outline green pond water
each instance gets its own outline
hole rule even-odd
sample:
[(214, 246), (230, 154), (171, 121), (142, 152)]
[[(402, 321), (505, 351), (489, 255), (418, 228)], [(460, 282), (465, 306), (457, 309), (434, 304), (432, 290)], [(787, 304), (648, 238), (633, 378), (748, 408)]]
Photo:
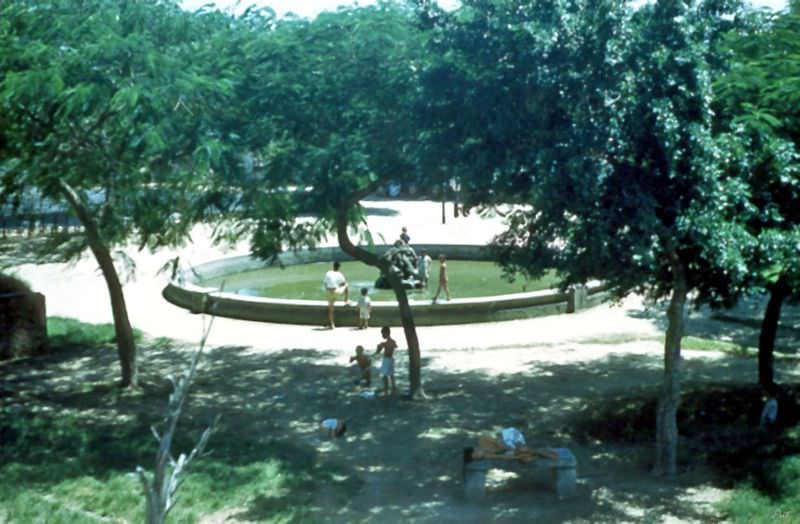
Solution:
[[(328, 261), (291, 266), (284, 268), (274, 267), (227, 275), (217, 278), (205, 280), (200, 284), (215, 287), (224, 286), (225, 291), (239, 293), (244, 295), (291, 299), (326, 300), (322, 282), (324, 275), (332, 266)], [(501, 268), (493, 262), (451, 260), (447, 262), (451, 298), (458, 298), (488, 296), (539, 290), (555, 287), (558, 279), (552, 274), (535, 281), (520, 279), (510, 283), (503, 279)], [(342, 262), (341, 270), (350, 284), (350, 300), (356, 300), (362, 287), (368, 287), (371, 300), (392, 301), (396, 298), (391, 290), (374, 289), (373, 285), (378, 276), (378, 269), (356, 261)], [(409, 298), (419, 300), (431, 299), (435, 293), (438, 282), (439, 263), (435, 260), (432, 265), (430, 286), (428, 290), (408, 290)]]

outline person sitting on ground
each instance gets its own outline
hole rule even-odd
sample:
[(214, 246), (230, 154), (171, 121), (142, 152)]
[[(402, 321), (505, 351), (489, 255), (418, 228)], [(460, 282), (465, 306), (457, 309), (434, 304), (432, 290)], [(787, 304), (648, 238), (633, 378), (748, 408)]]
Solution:
[(333, 264), (333, 269), (326, 272), (323, 280), (323, 284), (326, 290), (328, 306), (328, 327), (332, 329), (335, 328), (334, 315), (334, 306), (337, 296), (343, 295), (344, 303), (348, 304), (348, 294), (349, 288), (345, 276), (339, 270), (341, 266), (340, 262), (336, 261)]
[(365, 386), (369, 387), (371, 384), (371, 360), (369, 356), (365, 355), (363, 346), (359, 345), (355, 347), (356, 355), (350, 357), (349, 363), (356, 362), (360, 370), (361, 377), (358, 382), (363, 382)]
[(319, 430), (325, 437), (341, 437), (345, 433), (347, 428), (344, 419), (329, 418), (321, 421), (319, 425)]

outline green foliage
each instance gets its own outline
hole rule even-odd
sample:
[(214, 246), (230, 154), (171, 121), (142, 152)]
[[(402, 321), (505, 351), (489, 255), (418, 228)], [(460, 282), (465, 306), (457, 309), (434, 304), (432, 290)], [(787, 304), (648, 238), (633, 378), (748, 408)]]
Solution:
[(738, 486), (719, 506), (729, 517), (733, 523), (764, 524), (783, 520), (792, 521), (800, 512), (800, 482), (800, 462), (796, 456), (785, 458), (777, 463), (777, 470), (774, 474), (773, 482), (780, 487), (779, 493), (770, 496), (746, 483)]
[(17, 0), (0, 6), (0, 50), (0, 107), (4, 116), (6, 146), (0, 153), (0, 196), (13, 196), (37, 187), (45, 196), (62, 199), (57, 180), (62, 180), (76, 188), (99, 227), (103, 240), (111, 246), (134, 238), (142, 247), (177, 243), (188, 234), (188, 227), (204, 213), (195, 206), (207, 203), (197, 197), (204, 186), (202, 176), (212, 169), (224, 171), (235, 167), (230, 147), (217, 138), (214, 119), (227, 101), (232, 81), (206, 60), (213, 51), (203, 43), (225, 20), (182, 12), (173, 2), (136, 1), (117, 3), (100, 0), (78, 3), (62, 0), (46, 4)]
[[(86, 323), (75, 319), (59, 317), (47, 317), (47, 327), (50, 351), (57, 351), (73, 349), (100, 348), (115, 343), (116, 337), (115, 327), (111, 324), (100, 324)], [(137, 341), (142, 340), (142, 331), (134, 329), (134, 335)]]
[[(622, 2), (518, 3), (475, 0), (453, 14), (439, 16), (431, 46), (438, 58), (424, 74), (433, 156), (438, 155), (449, 142), (451, 154), (444, 162), (454, 166), (471, 203), (484, 204), (513, 201), (528, 204), (510, 213), (506, 231), (496, 238), (494, 253), (511, 270), (536, 276), (552, 266), (561, 270), (568, 284), (598, 278), (608, 281), (619, 296), (634, 290), (662, 298), (671, 292), (676, 257), (692, 288), (708, 280), (708, 295), (746, 277), (748, 270), (741, 248), (755, 244), (740, 214), (747, 204), (748, 188), (724, 169), (726, 160), (741, 146), (731, 138), (719, 142), (712, 134), (711, 80), (718, 71), (719, 60), (713, 45), (731, 22), (723, 15), (727, 6), (686, 6), (683, 2), (663, 1), (632, 11)], [(450, 125), (457, 113), (460, 125)]]
[(800, 277), (796, 254), (800, 239), (800, 155), (797, 150), (800, 145), (800, 112), (797, 105), (800, 95), (800, 19), (795, 12), (773, 15), (758, 13), (739, 31), (730, 33), (726, 41), (726, 48), (731, 58), (729, 71), (715, 81), (715, 107), (720, 116), (718, 126), (744, 138), (746, 149), (739, 156), (746, 167), (741, 176), (750, 185), (750, 200), (754, 209), (747, 218), (747, 226), (757, 239), (757, 247), (747, 255), (753, 269), (748, 285), (770, 288), (783, 279), (796, 290)]
[[(140, 495), (141, 487), (133, 472), (134, 466), (152, 460), (154, 439), (148, 429), (118, 420), (95, 421), (91, 423), (61, 414), (57, 419), (41, 416), (27, 420), (9, 417), (10, 413), (0, 412), (4, 442), (0, 455), (0, 502), (10, 522), (79, 522), (94, 523), (110, 516), (130, 522), (142, 521), (145, 503)], [(180, 489), (180, 502), (169, 515), (174, 522), (198, 522), (202, 516), (226, 508), (249, 508), (255, 519), (262, 522), (305, 522), (307, 516), (308, 490), (318, 482), (328, 482), (326, 474), (313, 471), (313, 463), (303, 451), (275, 441), (255, 452), (250, 447), (239, 445), (234, 436), (222, 433), (231, 445), (220, 443), (213, 446), (215, 452), (196, 464)], [(281, 459), (266, 458), (279, 455)]]
[[(414, 175), (413, 157), (410, 148), (413, 120), (408, 117), (415, 92), (415, 62), (419, 60), (421, 38), (414, 24), (413, 13), (396, 3), (380, 3), (372, 7), (339, 9), (334, 13), (324, 13), (313, 20), (284, 19), (277, 21), (259, 11), (235, 21), (235, 34), (215, 47), (222, 60), (241, 73), (233, 89), (239, 104), (228, 113), (225, 126), (236, 131), (236, 140), (248, 148), (248, 172), (237, 178), (226, 177), (223, 184), (237, 202), (236, 213), (230, 216), (227, 231), (233, 238), (251, 234), (254, 254), (266, 258), (284, 249), (315, 246), (323, 236), (335, 229), (335, 214), (340, 208), (350, 210), (363, 193), (368, 193), (391, 180), (404, 180)], [(348, 212), (351, 225), (362, 218), (359, 210)], [(301, 214), (311, 214), (315, 220), (298, 222), (294, 219)]]

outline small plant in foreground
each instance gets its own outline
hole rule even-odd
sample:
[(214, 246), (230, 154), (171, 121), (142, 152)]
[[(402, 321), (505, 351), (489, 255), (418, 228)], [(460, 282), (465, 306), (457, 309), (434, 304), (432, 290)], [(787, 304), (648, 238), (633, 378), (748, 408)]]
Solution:
[(166, 431), (160, 436), (155, 428), (151, 428), (160, 446), (156, 455), (155, 469), (151, 480), (148, 478), (143, 468), (136, 468), (146, 496), (146, 524), (163, 524), (176, 501), (176, 494), (183, 480), (183, 474), (196, 456), (201, 455), (219, 418), (219, 416), (202, 434), (196, 445), (188, 455), (181, 453), (176, 461), (172, 456), (171, 448), (176, 428), (202, 353), (213, 323), (213, 315), (208, 326), (204, 328), (199, 347), (193, 356), (190, 366), (177, 379), (170, 374), (169, 378), (173, 386), (173, 391), (169, 398)]

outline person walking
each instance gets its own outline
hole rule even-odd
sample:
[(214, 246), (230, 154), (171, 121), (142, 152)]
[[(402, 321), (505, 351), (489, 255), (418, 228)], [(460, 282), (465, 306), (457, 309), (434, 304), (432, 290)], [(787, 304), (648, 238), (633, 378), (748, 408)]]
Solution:
[(440, 253), (439, 258), (440, 267), (439, 265), (439, 281), (437, 290), (433, 300), (434, 305), (439, 297), (441, 291), (445, 292), (446, 299), (449, 301), (450, 299), (450, 295), (448, 285), (448, 276), (447, 271), (446, 256)]

